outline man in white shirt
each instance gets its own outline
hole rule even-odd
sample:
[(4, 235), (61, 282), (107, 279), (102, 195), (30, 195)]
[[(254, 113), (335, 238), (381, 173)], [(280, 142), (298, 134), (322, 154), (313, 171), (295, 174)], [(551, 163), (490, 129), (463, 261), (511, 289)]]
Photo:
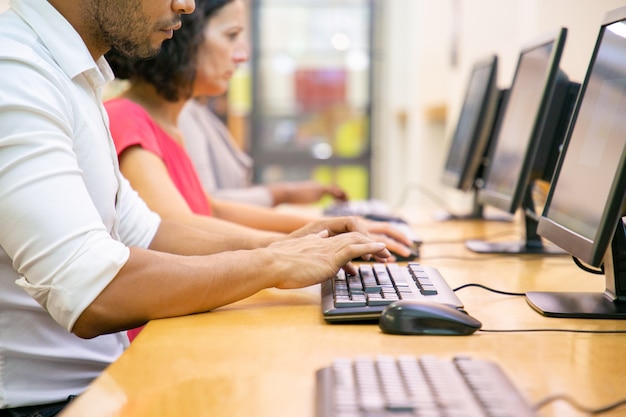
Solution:
[(156, 53), (161, 45), (180, 25), (180, 15), (193, 11), (193, 0), (11, 0), (9, 10), (0, 15), (0, 211), (0, 416), (54, 415), (70, 396), (80, 394), (97, 375), (121, 354), (128, 342), (124, 331), (153, 319), (207, 311), (248, 296), (266, 287), (288, 288), (303, 287), (323, 281), (355, 257), (372, 255), (381, 260), (390, 255), (382, 244), (359, 232), (365, 229), (354, 219), (333, 219), (312, 224), (287, 237), (202, 232), (162, 220), (148, 209), (120, 174), (101, 99), (103, 85), (113, 77), (102, 55), (111, 47), (142, 57)]

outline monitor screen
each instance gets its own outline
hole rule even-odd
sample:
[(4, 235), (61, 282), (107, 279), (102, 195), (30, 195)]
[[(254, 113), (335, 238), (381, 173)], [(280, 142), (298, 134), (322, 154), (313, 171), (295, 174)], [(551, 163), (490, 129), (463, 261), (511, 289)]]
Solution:
[(529, 181), (545, 176), (543, 172), (545, 161), (540, 159), (548, 153), (552, 145), (553, 133), (546, 129), (549, 116), (549, 109), (557, 88), (561, 87), (567, 80), (559, 69), (559, 63), (566, 36), (566, 28), (562, 29), (556, 33), (541, 39), (522, 49), (519, 58), (502, 121), (498, 131), (484, 186), (479, 195), (479, 200), (485, 204), (513, 213), (519, 208)]
[(474, 187), (477, 176), (486, 152), (496, 114), (498, 97), (497, 80), (497, 56), (494, 55), (476, 62), (472, 68), (466, 89), (464, 98), (452, 139), (442, 178), (442, 183), (467, 192)]
[(623, 301), (626, 283), (620, 270), (626, 248), (622, 209), (626, 188), (626, 68), (626, 7), (608, 13), (601, 28), (591, 62), (587, 72), (568, 132), (564, 150), (554, 177), (543, 214), (539, 221), (538, 233), (566, 250), (573, 256), (593, 266), (603, 265), (607, 290), (601, 294), (590, 293), (570, 294), (566, 299), (567, 308), (563, 307), (563, 298), (559, 295), (548, 298), (558, 303), (548, 306), (541, 303), (547, 298), (546, 293), (532, 294), (528, 301), (539, 311), (549, 316), (554, 308), (558, 311), (557, 315), (575, 317), (617, 317), (621, 311), (626, 319), (626, 308), (619, 306)]
[(480, 203), (514, 214), (518, 208), (523, 208), (524, 231), (520, 240), (508, 242), (494, 242), (474, 239), (466, 241), (466, 247), (477, 253), (502, 253), (564, 255), (565, 251), (555, 245), (546, 245), (536, 231), (540, 213), (535, 208), (533, 189), (536, 180), (550, 181), (556, 163), (579, 86), (571, 82), (559, 67), (560, 58), (564, 46), (567, 30), (562, 28), (556, 32), (537, 40), (521, 50), (512, 84), (502, 106), (503, 110), (495, 129), (494, 146), (491, 151), (483, 188), (479, 190), (478, 199)]
[(524, 233), (519, 241), (507, 242), (492, 242), (481, 240), (469, 240), (464, 243), (472, 251), (482, 253), (507, 253), (557, 255), (565, 255), (565, 251), (555, 245), (545, 244), (536, 231), (540, 213), (536, 208), (537, 204), (535, 196), (540, 188), (534, 186), (538, 180), (549, 181), (552, 176), (579, 87), (578, 83), (572, 83), (558, 66), (565, 42), (566, 28), (562, 29), (537, 41), (522, 49), (503, 113), (496, 129), (494, 147), (491, 154), (484, 186), (479, 192), (478, 198), (480, 202), (513, 214), (519, 209), (523, 209)]

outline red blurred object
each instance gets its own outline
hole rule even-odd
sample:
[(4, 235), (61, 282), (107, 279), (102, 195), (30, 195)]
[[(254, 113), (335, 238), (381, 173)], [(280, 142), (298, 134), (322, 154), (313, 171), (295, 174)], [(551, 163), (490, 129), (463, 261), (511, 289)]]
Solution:
[(346, 72), (342, 69), (298, 69), (295, 74), (295, 88), (297, 101), (303, 110), (307, 111), (323, 109), (338, 103), (344, 103), (346, 98)]

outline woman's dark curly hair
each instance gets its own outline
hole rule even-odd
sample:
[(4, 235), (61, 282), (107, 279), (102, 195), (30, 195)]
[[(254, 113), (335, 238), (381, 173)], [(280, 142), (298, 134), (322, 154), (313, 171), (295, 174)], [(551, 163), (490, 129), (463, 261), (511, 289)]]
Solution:
[(147, 59), (141, 59), (129, 57), (115, 50), (109, 51), (105, 56), (117, 78), (131, 81), (142, 80), (154, 86), (159, 94), (170, 102), (190, 98), (195, 77), (198, 50), (204, 39), (204, 30), (210, 17), (233, 0), (196, 0), (196, 7), (193, 13), (181, 16), (182, 22), (182, 27), (174, 33), (173, 39), (165, 40), (157, 56)]

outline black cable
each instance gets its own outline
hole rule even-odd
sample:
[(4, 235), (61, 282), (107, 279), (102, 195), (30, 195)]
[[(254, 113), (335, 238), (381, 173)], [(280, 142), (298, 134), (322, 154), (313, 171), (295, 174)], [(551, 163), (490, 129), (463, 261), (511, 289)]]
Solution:
[(561, 394), (556, 394), (547, 397), (537, 402), (533, 407), (534, 410), (538, 410), (555, 401), (561, 400), (566, 402), (576, 409), (591, 415), (596, 415), (611, 411), (622, 406), (626, 405), (626, 398), (614, 402), (602, 407), (598, 408), (592, 408), (586, 407), (582, 405), (577, 402), (571, 397), (567, 395)]
[(527, 295), (524, 293), (520, 293), (510, 292), (499, 290), (494, 289), (481, 284), (475, 283), (467, 283), (469, 284), (465, 284), (453, 289), (454, 292), (469, 287), (477, 287), (496, 293), (504, 295), (517, 296), (523, 296)]
[[(597, 330), (575, 329), (544, 328), (543, 328), (537, 328), (533, 329), (480, 329), (480, 332), (491, 333), (513, 333), (536, 332), (560, 332), (573, 333), (596, 334), (626, 334), (626, 330)], [(521, 293), (498, 290), (489, 287), (482, 284), (474, 283), (468, 283), (455, 288), (452, 290), (455, 292), (468, 287), (476, 287), (484, 289), (488, 291), (503, 295), (516, 296), (526, 296), (526, 293)]]
[(503, 253), (501, 254), (495, 254), (491, 256), (487, 256), (483, 255), (474, 257), (459, 256), (451, 255), (437, 255), (426, 257), (420, 256), (420, 263), (426, 260), (441, 259), (451, 260), (472, 261), (502, 260), (504, 259), (511, 258), (519, 259), (525, 262), (540, 261), (545, 261), (547, 258), (540, 256), (528, 256), (520, 257), (519, 254), (511, 253)]
[(611, 330), (599, 330), (577, 329), (544, 328), (532, 328), (530, 329), (480, 329), (479, 332), (494, 333), (514, 333), (537, 332), (553, 332), (570, 333), (593, 334), (626, 334), (626, 330), (621, 330), (617, 329)]
[(589, 273), (600, 275), (604, 275), (605, 273), (603, 263), (600, 267), (600, 269), (594, 269), (589, 267), (585, 265), (576, 257), (572, 256), (572, 258), (575, 264), (581, 269)]

